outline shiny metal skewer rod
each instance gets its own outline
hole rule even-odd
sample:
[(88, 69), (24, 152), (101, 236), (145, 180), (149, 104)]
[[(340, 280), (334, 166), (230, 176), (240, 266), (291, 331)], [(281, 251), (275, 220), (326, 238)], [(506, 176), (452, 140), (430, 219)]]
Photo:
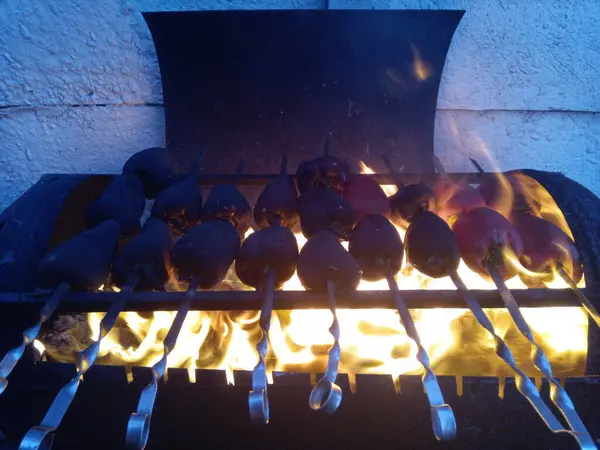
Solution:
[(265, 282), (263, 288), (263, 303), (259, 320), (262, 336), (256, 347), (257, 352), (259, 356), (259, 360), (252, 373), (252, 389), (249, 394), (248, 398), (251, 421), (257, 424), (267, 424), (270, 419), (270, 414), (267, 390), (267, 369), (265, 359), (267, 355), (269, 342), (268, 337), (273, 307), (273, 303), (275, 284), (275, 268), (269, 267), (265, 276)]
[(123, 296), (113, 303), (101, 321), (99, 335), (96, 341), (80, 353), (77, 365), (77, 373), (73, 379), (61, 388), (39, 426), (32, 427), (26, 434), (20, 444), (19, 450), (51, 450), (54, 434), (75, 397), (84, 375), (93, 365), (98, 355), (102, 339), (107, 336), (115, 324), (119, 314), (123, 311), (128, 293), (132, 291), (139, 280), (139, 276), (132, 276), (121, 289)]
[(192, 280), (186, 293), (186, 297), (181, 303), (165, 339), (163, 343), (163, 356), (152, 368), (152, 381), (143, 390), (140, 396), (136, 412), (131, 414), (127, 427), (125, 446), (126, 450), (142, 450), (147, 446), (150, 431), (151, 417), (157, 393), (158, 385), (158, 381), (163, 378), (167, 367), (167, 358), (175, 346), (179, 334), (190, 307), (191, 299), (198, 287), (198, 280)]
[(562, 266), (558, 266), (558, 270), (559, 274), (574, 292), (581, 304), (588, 314), (591, 317), (598, 327), (600, 327), (600, 315), (594, 306), (591, 302), (583, 293), (577, 286), (575, 282)]
[(70, 287), (68, 283), (61, 283), (53, 293), (50, 298), (46, 301), (39, 314), (39, 318), (37, 323), (23, 332), (21, 344), (8, 352), (0, 362), (0, 396), (5, 391), (8, 384), (7, 378), (23, 355), (26, 348), (29, 345), (36, 339), (43, 323), (50, 318), (63, 297), (69, 291)]
[(577, 441), (581, 449), (587, 450), (598, 449), (578, 415), (571, 400), (566, 392), (559, 382), (553, 377), (552, 370), (550, 363), (544, 352), (535, 340), (533, 334), (521, 312), (519, 306), (504, 281), (497, 269), (497, 265), (490, 261), (486, 261), (486, 268), (498, 290), (504, 303), (520, 333), (532, 344), (534, 351), (532, 360), (535, 367), (548, 379), (550, 386), (550, 397), (568, 423), (572, 431), (564, 430), (573, 436)]
[(511, 351), (501, 337), (497, 334), (490, 320), (477, 301), (470, 293), (459, 275), (456, 272), (449, 275), (479, 324), (492, 336), (495, 342), (495, 352), (514, 372), (517, 389), (530, 403), (549, 429), (554, 433), (567, 431), (542, 399), (535, 385), (531, 380), (517, 365)]
[(423, 367), (425, 372), (422, 378), (422, 383), (425, 389), (425, 393), (429, 402), (433, 429), (435, 437), (439, 440), (446, 441), (455, 439), (457, 430), (455, 416), (450, 406), (445, 403), (438, 381), (431, 367), (428, 355), (420, 340), (418, 332), (408, 309), (401, 295), (396, 281), (393, 274), (389, 273), (386, 278), (395, 301), (400, 318), (408, 336), (417, 346), (417, 359)]
[(328, 363), (326, 371), (324, 375), (314, 387), (309, 398), (309, 406), (316, 411), (322, 411), (328, 414), (332, 414), (337, 410), (341, 403), (342, 399), (342, 390), (335, 382), (338, 372), (341, 354), (341, 350), (339, 342), (340, 332), (340, 327), (336, 312), (335, 290), (335, 282), (328, 280), (327, 285), (329, 308), (333, 316), (332, 326), (328, 330), (335, 340), (328, 353)]

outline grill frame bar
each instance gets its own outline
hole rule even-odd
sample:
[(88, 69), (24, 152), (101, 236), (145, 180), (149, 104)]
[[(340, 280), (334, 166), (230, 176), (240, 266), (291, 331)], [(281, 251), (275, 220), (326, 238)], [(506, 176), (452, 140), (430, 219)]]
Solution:
[[(150, 311), (173, 310), (184, 299), (185, 291), (163, 292), (131, 292), (125, 293), (105, 291), (96, 292), (69, 292), (61, 301), (56, 311), (60, 313), (105, 312), (112, 303), (124, 295), (128, 297), (124, 311)], [(199, 311), (212, 311), (261, 310), (261, 293), (257, 291), (197, 291), (191, 300), (190, 310)], [(517, 289), (512, 291), (520, 307), (530, 308), (547, 307), (581, 307), (576, 295), (569, 289)], [(464, 301), (456, 290), (401, 290), (402, 295), (410, 309), (451, 308), (466, 308)], [(385, 289), (375, 291), (356, 291), (341, 295), (337, 301), (337, 308), (360, 309), (395, 309), (391, 293)], [(313, 309), (327, 309), (327, 295), (308, 291), (275, 291), (273, 310)], [(5, 293), (0, 293), (0, 314), (17, 309), (24, 312), (33, 312), (42, 307), (48, 296), (31, 293)], [(497, 290), (471, 290), (470, 293), (476, 298), (483, 308), (505, 308)], [(596, 300), (592, 291), (584, 288), (583, 292), (590, 298)]]

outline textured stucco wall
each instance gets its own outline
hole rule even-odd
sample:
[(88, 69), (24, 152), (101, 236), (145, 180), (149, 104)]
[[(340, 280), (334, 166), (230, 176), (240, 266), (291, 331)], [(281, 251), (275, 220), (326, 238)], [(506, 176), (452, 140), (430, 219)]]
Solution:
[[(324, 8), (325, 0), (221, 0), (205, 1), (183, 0), (107, 0), (97, 1), (37, 0), (0, 0), (0, 210), (5, 207), (46, 172), (117, 172), (127, 157), (145, 146), (164, 144), (164, 126), (160, 80), (153, 43), (139, 12), (163, 10)], [(415, 9), (458, 8), (468, 10), (454, 38), (445, 69), (439, 98), (436, 134), (436, 151), (450, 170), (472, 170), (466, 156), (475, 156), (490, 168), (487, 153), (492, 153), (501, 169), (528, 167), (561, 171), (600, 194), (600, 38), (595, 21), (600, 9), (600, 0), (581, 0), (577, 2), (497, 0), (373, 0), (369, 1), (329, 0), (330, 8), (411, 8)]]

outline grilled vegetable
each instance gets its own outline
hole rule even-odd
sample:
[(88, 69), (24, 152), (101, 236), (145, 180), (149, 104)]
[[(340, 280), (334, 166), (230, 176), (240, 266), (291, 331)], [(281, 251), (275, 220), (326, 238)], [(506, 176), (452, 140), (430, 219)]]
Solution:
[(242, 161), (238, 167), (232, 184), (217, 184), (212, 188), (202, 211), (201, 220), (204, 222), (209, 221), (220, 220), (229, 221), (237, 230), (242, 237), (252, 224), (252, 210), (248, 202), (242, 193), (237, 189), (237, 185), (239, 177), (243, 170), (244, 164)]
[(246, 238), (237, 256), (235, 267), (237, 277), (245, 284), (260, 290), (265, 280), (265, 275), (269, 266), (275, 270), (275, 289), (279, 288), (292, 277), (295, 271), (298, 257), (298, 244), (293, 234), (288, 228), (281, 226), (273, 226), (253, 233)]
[(393, 177), (397, 186), (398, 191), (389, 198), (390, 206), (390, 217), (393, 223), (406, 229), (412, 221), (422, 212), (435, 210), (435, 194), (429, 187), (421, 183), (405, 185), (401, 179), (399, 174), (390, 161), (384, 154), (382, 158), (388, 170)]
[(407, 228), (412, 221), (420, 214), (425, 211), (430, 211), (435, 210), (435, 197), (433, 191), (427, 186), (420, 183), (405, 186), (396, 193), (390, 197), (390, 212), (392, 221), (403, 228)]
[(452, 226), (463, 259), (469, 268), (479, 274), (486, 279), (490, 279), (486, 266), (487, 261), (497, 265), (500, 275), (506, 280), (512, 278), (518, 271), (517, 267), (508, 261), (508, 257), (512, 255), (518, 259), (523, 255), (523, 243), (517, 231), (511, 223), (498, 212), (490, 208), (476, 208), (469, 212), (461, 214)]
[(257, 200), (254, 211), (254, 221), (259, 228), (265, 228), (273, 224), (277, 219), (281, 219), (281, 224), (292, 229), (298, 221), (298, 204), (296, 187), (291, 176), (286, 173), (287, 165), (287, 158), (283, 157), (280, 172), (278, 176), (268, 183)]
[(420, 272), (432, 278), (440, 278), (456, 272), (460, 263), (460, 251), (454, 234), (446, 222), (432, 212), (425, 211), (410, 225), (406, 233), (404, 243), (408, 262)]
[(447, 222), (452, 223), (461, 213), (470, 211), (473, 209), (486, 206), (486, 202), (477, 189), (473, 188), (469, 184), (461, 182), (457, 183), (447, 178), (441, 178), (433, 187), (433, 191), (435, 195), (438, 216)]
[(164, 222), (155, 218), (149, 218), (145, 223), (140, 234), (126, 244), (117, 256), (111, 270), (112, 278), (117, 286), (123, 286), (131, 276), (138, 276), (136, 287), (141, 290), (162, 290), (169, 278), (170, 264), (169, 252), (173, 244), (173, 238), (168, 225)]
[(114, 256), (121, 231), (117, 222), (113, 220), (107, 220), (90, 229), (63, 242), (46, 254), (40, 263), (38, 275), (40, 288), (53, 288), (65, 282), (74, 290), (96, 290), (104, 283), (110, 273), (110, 265)]
[(372, 177), (362, 174), (354, 174), (349, 177), (344, 187), (343, 196), (352, 208), (358, 220), (363, 216), (374, 214), (389, 215), (390, 209), (390, 202), (382, 188)]
[(200, 288), (207, 289), (213, 288), (224, 279), (235, 258), (241, 243), (241, 238), (233, 225), (226, 221), (209, 221), (196, 226), (185, 233), (173, 246), (170, 253), (171, 263), (178, 281), (188, 281), (197, 280)]
[(114, 220), (119, 224), (121, 231), (124, 236), (129, 236), (135, 234), (140, 228), (140, 218), (143, 212), (145, 205), (145, 198), (141, 181), (136, 177), (132, 175), (120, 175), (109, 185), (100, 197), (89, 205), (85, 212), (84, 219), (88, 228), (94, 227), (104, 221), (109, 220)]
[(298, 167), (296, 173), (298, 188), (301, 194), (313, 188), (332, 189), (341, 194), (343, 191), (348, 170), (347, 165), (339, 159), (329, 155), (329, 144), (327, 140), (324, 149), (324, 155), (308, 161), (302, 162)]
[[(546, 275), (541, 278), (548, 281), (553, 279), (553, 269), (561, 266), (577, 284), (583, 276), (583, 270), (581, 258), (574, 241), (558, 227), (552, 223), (545, 220), (526, 213), (515, 212), (513, 216), (513, 224), (523, 240), (523, 254), (520, 260), (524, 267), (530, 271)], [(536, 280), (524, 274), (519, 274), (527, 285)]]
[(151, 211), (151, 216), (162, 220), (166, 222), (174, 233), (179, 234), (194, 226), (199, 222), (202, 208), (202, 195), (197, 181), (196, 174), (202, 159), (201, 155), (193, 164), (188, 173), (184, 176), (180, 178), (158, 194)]
[(298, 276), (303, 286), (307, 289), (322, 292), (327, 292), (327, 282), (331, 281), (335, 284), (336, 290), (355, 290), (361, 280), (361, 271), (358, 262), (345, 250), (336, 236), (328, 231), (319, 231), (312, 236), (303, 247), (300, 253), (298, 261)]
[(156, 147), (143, 150), (135, 154), (128, 159), (124, 165), (122, 173), (126, 175), (134, 175), (141, 180), (146, 198), (151, 199), (155, 198), (158, 193), (170, 185), (175, 177), (172, 169), (167, 163), (166, 152), (164, 148)]
[(319, 231), (330, 231), (341, 239), (348, 239), (356, 222), (354, 213), (351, 207), (343, 197), (333, 190), (311, 189), (300, 196), (298, 203), (301, 228), (305, 237), (309, 238)]
[(359, 220), (350, 238), (349, 245), (349, 251), (359, 264), (362, 271), (362, 277), (368, 281), (377, 281), (386, 278), (389, 274), (394, 275), (399, 272), (402, 264), (404, 253), (403, 243), (397, 230), (388, 219), (381, 215), (368, 215)]

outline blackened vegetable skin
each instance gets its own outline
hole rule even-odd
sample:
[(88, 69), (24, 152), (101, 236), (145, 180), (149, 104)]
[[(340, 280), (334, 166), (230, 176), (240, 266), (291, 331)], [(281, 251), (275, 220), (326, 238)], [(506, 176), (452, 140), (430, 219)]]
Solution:
[(244, 195), (232, 184), (218, 184), (213, 187), (205, 203), (201, 216), (202, 222), (219, 220), (218, 221), (226, 220), (230, 222), (238, 231), (242, 237), (252, 225), (252, 209)]
[(421, 214), (409, 227), (406, 233), (404, 243), (408, 262), (420, 272), (432, 278), (439, 278), (447, 276), (457, 271), (460, 263), (460, 251), (455, 236), (448, 224), (434, 213), (427, 211)]
[(378, 214), (388, 216), (390, 212), (390, 202), (387, 196), (381, 187), (372, 177), (362, 174), (354, 174), (349, 177), (344, 187), (343, 196), (351, 206), (358, 220), (362, 217), (366, 215)]
[(523, 241), (523, 255), (520, 262), (530, 271), (538, 273), (547, 273), (547, 279), (553, 279), (552, 269), (560, 264), (576, 283), (580, 281), (583, 275), (583, 270), (581, 258), (574, 241), (556, 225), (543, 219), (524, 213), (515, 212), (513, 216), (513, 223)]
[(124, 165), (122, 172), (124, 174), (134, 175), (141, 180), (146, 198), (150, 199), (154, 199), (158, 193), (170, 185), (175, 177), (174, 172), (168, 164), (166, 156), (166, 149), (159, 147), (154, 147), (143, 150), (135, 154), (128, 159)]
[(165, 283), (169, 280), (170, 264), (169, 252), (173, 244), (173, 237), (168, 225), (164, 222), (155, 218), (149, 218), (145, 223), (140, 234), (135, 237), (124, 246), (117, 256), (111, 270), (113, 282), (120, 287), (124, 285), (130, 276), (135, 275), (139, 278), (136, 285), (136, 290), (163, 290)]
[(275, 287), (279, 288), (292, 277), (295, 272), (299, 253), (296, 238), (289, 229), (281, 226), (275, 226), (257, 231), (246, 238), (236, 258), (235, 268), (238, 278), (246, 285), (260, 289), (264, 282), (267, 269), (271, 266), (275, 271)]
[(202, 209), (202, 195), (196, 177), (190, 174), (184, 176), (159, 193), (156, 198), (151, 211), (151, 216), (164, 221), (169, 225), (174, 233), (180, 234), (198, 224)]
[(406, 229), (412, 221), (423, 211), (435, 211), (435, 195), (431, 188), (420, 183), (405, 186), (389, 198), (390, 204), (390, 215), (392, 222)]
[(308, 161), (302, 162), (298, 167), (296, 173), (298, 189), (301, 194), (313, 188), (328, 189), (332, 189), (341, 194), (343, 191), (347, 176), (348, 170), (347, 165), (342, 161), (332, 156), (324, 155)]
[(281, 218), (281, 225), (289, 228), (293, 228), (299, 220), (298, 213), (298, 204), (296, 187), (292, 177), (288, 174), (280, 174), (266, 186), (257, 201), (254, 210), (254, 221), (259, 228), (266, 228), (272, 225), (277, 217)]
[(385, 278), (388, 274), (395, 275), (400, 271), (403, 262), (404, 248), (400, 235), (392, 223), (382, 215), (368, 215), (360, 219), (351, 235), (349, 243), (349, 252), (359, 264), (363, 273), (362, 277), (368, 281), (377, 281)]
[(136, 233), (140, 228), (140, 218), (143, 212), (145, 205), (145, 198), (141, 181), (136, 177), (132, 175), (120, 175), (109, 185), (99, 198), (90, 204), (85, 212), (84, 219), (87, 227), (90, 228), (95, 226), (106, 220), (115, 220), (119, 225), (124, 236), (130, 236)]
[(361, 280), (361, 270), (357, 261), (345, 250), (336, 236), (327, 231), (319, 231), (307, 241), (300, 252), (297, 269), (299, 278), (303, 286), (307, 289), (319, 292), (327, 292), (327, 284), (329, 279), (335, 284), (336, 290), (347, 291), (356, 289)]
[(300, 222), (303, 235), (307, 238), (309, 238), (319, 231), (329, 231), (333, 233), (341, 239), (347, 240), (354, 227), (356, 222), (355, 215), (351, 207), (345, 199), (333, 190), (312, 189), (301, 195), (298, 201)]
[(503, 256), (499, 262), (498, 272), (506, 281), (517, 274), (518, 268), (506, 259), (506, 254), (512, 252), (517, 259), (521, 258), (523, 251), (523, 242), (514, 226), (496, 210), (487, 208), (477, 208), (467, 213), (461, 214), (452, 226), (463, 259), (469, 268), (479, 274), (485, 279), (491, 279), (485, 266), (485, 262), (494, 252), (501, 251)]
[(119, 237), (121, 233), (118, 223), (113, 220), (107, 220), (90, 229), (63, 242), (46, 254), (40, 263), (38, 271), (38, 280), (40, 288), (53, 288), (64, 282), (68, 282), (73, 290), (97, 290), (106, 280), (110, 272), (110, 265), (116, 251)]
[(188, 231), (175, 243), (170, 252), (171, 262), (175, 275), (179, 281), (186, 281), (197, 280), (200, 288), (205, 289), (213, 288), (224, 279), (238, 252), (241, 242), (241, 238), (233, 225), (226, 221), (209, 221), (196, 226)]

